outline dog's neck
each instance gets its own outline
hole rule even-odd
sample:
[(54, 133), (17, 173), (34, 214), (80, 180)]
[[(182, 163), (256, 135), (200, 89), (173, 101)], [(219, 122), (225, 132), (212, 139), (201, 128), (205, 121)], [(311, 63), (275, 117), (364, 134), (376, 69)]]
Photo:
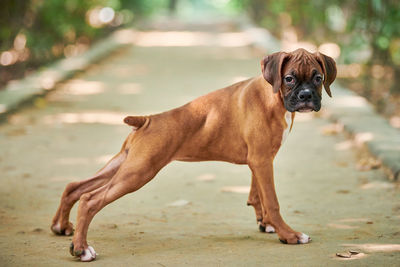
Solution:
[(285, 125), (282, 126), (290, 132), (292, 128), (295, 115), (295, 112), (288, 112), (284, 106), (283, 97), (281, 91), (274, 93), (272, 86), (264, 79), (262, 75), (258, 78), (260, 81), (264, 95), (266, 114), (271, 114), (271, 116), (275, 117)]

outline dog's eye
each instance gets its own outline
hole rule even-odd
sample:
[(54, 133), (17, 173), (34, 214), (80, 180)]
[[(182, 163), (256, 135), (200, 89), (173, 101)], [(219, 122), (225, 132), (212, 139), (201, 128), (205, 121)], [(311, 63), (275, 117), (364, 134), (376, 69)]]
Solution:
[(315, 78), (315, 82), (319, 84), (320, 83), (322, 82), (322, 77), (320, 76), (316, 76)]
[(290, 76), (286, 76), (285, 78), (285, 82), (289, 84), (295, 83), (294, 82), (294, 77)]

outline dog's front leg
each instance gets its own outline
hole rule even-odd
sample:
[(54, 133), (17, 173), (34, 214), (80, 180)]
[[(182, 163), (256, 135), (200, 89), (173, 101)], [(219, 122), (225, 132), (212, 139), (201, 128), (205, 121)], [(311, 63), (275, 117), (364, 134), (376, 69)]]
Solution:
[(273, 171), (273, 159), (266, 158), (262, 160), (258, 159), (250, 162), (249, 166), (252, 171), (253, 177), (259, 190), (258, 190), (263, 212), (263, 223), (270, 223), (275, 229), (282, 243), (297, 244), (307, 243), (311, 240), (307, 235), (293, 230), (285, 223), (280, 213), (280, 209), (275, 190)]
[(260, 232), (272, 233), (276, 233), (274, 228), (269, 222), (268, 216), (264, 216), (265, 211), (264, 211), (262, 207), (261, 202), (259, 195), (259, 190), (256, 183), (256, 179), (254, 175), (252, 175), (251, 186), (247, 204), (247, 205), (252, 205), (255, 211), (256, 217)]

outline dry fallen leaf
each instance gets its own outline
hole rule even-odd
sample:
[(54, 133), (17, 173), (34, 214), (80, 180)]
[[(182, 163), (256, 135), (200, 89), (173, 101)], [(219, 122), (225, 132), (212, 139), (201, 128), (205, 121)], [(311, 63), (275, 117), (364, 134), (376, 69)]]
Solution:
[(343, 128), (343, 124), (337, 123), (333, 123), (335, 124), (329, 124), (325, 126), (321, 129), (321, 133), (326, 136), (336, 135), (342, 132), (344, 127)]
[(182, 199), (180, 200), (178, 200), (171, 203), (166, 206), (170, 206), (177, 207), (180, 206), (184, 206), (190, 204), (190, 202), (186, 200)]
[(336, 253), (336, 256), (343, 258), (351, 258), (351, 253), (347, 252), (343, 252), (345, 253)]
[(381, 167), (381, 161), (371, 157), (367, 158), (363, 158), (358, 161), (356, 166), (357, 170), (362, 171), (366, 171), (374, 169), (377, 169)]
[(358, 251), (352, 250), (350, 250), (346, 252), (340, 252), (336, 253), (336, 256), (341, 258), (348, 259), (357, 259), (362, 257), (366, 255), (365, 254)]

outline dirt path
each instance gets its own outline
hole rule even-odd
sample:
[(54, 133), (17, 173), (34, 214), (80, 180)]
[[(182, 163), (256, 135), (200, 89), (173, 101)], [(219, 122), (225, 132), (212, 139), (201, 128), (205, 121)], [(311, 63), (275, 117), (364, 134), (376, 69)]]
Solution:
[[(388, 182), (381, 170), (362, 172), (356, 170), (356, 158), (342, 134), (330, 136), (321, 134), (323, 128), (329, 124), (326, 120), (306, 115), (297, 117), (292, 132), (279, 153), (275, 163), (276, 184), (283, 216), (292, 227), (311, 236), (314, 242), (306, 245), (290, 246), (281, 244), (275, 234), (258, 233), (252, 208), (246, 206), (250, 174), (247, 167), (215, 162), (191, 163), (175, 162), (163, 169), (156, 178), (142, 189), (111, 204), (97, 215), (91, 225), (88, 239), (99, 254), (95, 266), (257, 266), (336, 266), (343, 263), (334, 254), (352, 249), (363, 252), (347, 263), (355, 265), (394, 266), (400, 262), (400, 190)], [(115, 54), (62, 86), (46, 98), (36, 102), (36, 108), (25, 109), (11, 118), (10, 123), (0, 125), (0, 266), (70, 266), (78, 262), (67, 253), (71, 238), (54, 236), (50, 233), (49, 226), (64, 186), (70, 181), (86, 178), (95, 172), (118, 150), (130, 129), (122, 124), (122, 118), (127, 114), (145, 114), (163, 111), (181, 105), (194, 98), (242, 79), (260, 74), (259, 61), (261, 56), (247, 47), (244, 39), (240, 42), (228, 41), (242, 33), (218, 33), (218, 27), (213, 27), (213, 32), (206, 31), (143, 34), (136, 40), (137, 44)], [(176, 42), (185, 46), (175, 47), (165, 41), (169, 33)], [(70, 216), (75, 223), (76, 207)]]

